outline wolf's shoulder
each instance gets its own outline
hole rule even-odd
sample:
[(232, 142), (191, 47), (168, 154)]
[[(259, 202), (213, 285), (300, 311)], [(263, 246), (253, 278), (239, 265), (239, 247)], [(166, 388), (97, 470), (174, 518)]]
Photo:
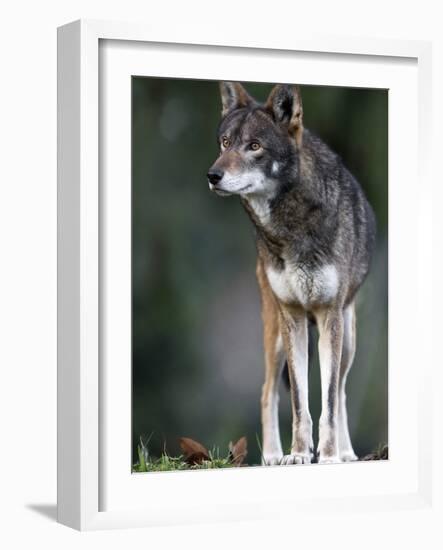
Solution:
[(316, 162), (323, 164), (329, 164), (333, 165), (342, 163), (341, 159), (337, 153), (324, 141), (316, 134), (312, 131), (306, 128), (305, 127), (303, 134), (303, 139), (302, 154)]
[(351, 172), (346, 165), (342, 157), (317, 135), (311, 131), (306, 129), (303, 135), (303, 149), (302, 151), (303, 165), (308, 168), (307, 172), (312, 176), (314, 174), (326, 185), (340, 188), (344, 192), (354, 196), (358, 196), (363, 192), (357, 179)]

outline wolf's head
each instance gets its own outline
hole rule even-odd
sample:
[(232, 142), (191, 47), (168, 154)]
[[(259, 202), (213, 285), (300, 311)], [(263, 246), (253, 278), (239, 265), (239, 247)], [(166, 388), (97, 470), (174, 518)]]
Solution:
[(220, 85), (222, 104), (222, 118), (217, 133), (220, 150), (220, 155), (210, 169), (207, 175), (210, 189), (221, 195), (237, 194), (245, 197), (254, 196), (273, 198), (282, 186), (287, 186), (297, 177), (298, 165), (298, 152), (301, 145), (303, 128), (302, 119), (302, 103), (298, 87), (289, 85), (276, 85), (271, 92), (265, 104), (260, 104), (253, 99), (239, 83), (223, 82)]

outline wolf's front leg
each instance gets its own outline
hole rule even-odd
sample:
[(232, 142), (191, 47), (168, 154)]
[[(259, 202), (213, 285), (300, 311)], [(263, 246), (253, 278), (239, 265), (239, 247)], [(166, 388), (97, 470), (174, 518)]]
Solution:
[(319, 428), (319, 442), (318, 447), (319, 463), (329, 463), (340, 462), (338, 434), (339, 391), (339, 380), (343, 338), (343, 314), (341, 309), (332, 308), (320, 312), (317, 316), (317, 321), (319, 332), (319, 350), (321, 381), (322, 405)]
[(282, 313), (282, 330), (284, 345), (287, 356), (291, 393), (291, 399), (293, 419), (291, 452), (283, 457), (282, 464), (309, 464), (313, 456), (312, 421), (309, 410), (308, 391), (308, 322), (305, 312), (284, 311)]
[(278, 392), (282, 366), (282, 340), (280, 335), (276, 333), (275, 337), (265, 340), (265, 381), (262, 389), (261, 404), (261, 411), (263, 435), (263, 465), (277, 465), (281, 463), (283, 455), (280, 438), (278, 410), (279, 398)]
[(264, 465), (279, 465), (283, 456), (280, 438), (279, 427), (278, 409), (279, 397), (278, 392), (282, 366), (282, 352), (283, 348), (280, 330), (279, 312), (277, 304), (260, 260), (257, 262), (257, 277), (261, 291), (262, 303), (263, 336), (265, 367), (265, 381), (262, 389), (261, 404), (261, 413), (263, 437), (263, 455), (262, 460)]

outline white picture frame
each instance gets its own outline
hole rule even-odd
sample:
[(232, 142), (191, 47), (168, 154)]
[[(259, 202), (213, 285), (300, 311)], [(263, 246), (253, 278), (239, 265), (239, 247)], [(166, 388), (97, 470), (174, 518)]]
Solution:
[[(169, 36), (142, 25), (95, 21), (77, 21), (58, 29), (58, 293), (58, 521), (80, 530), (281, 517), (295, 507), (302, 514), (329, 509), (333, 502), (335, 512), (432, 508), (432, 414), (430, 394), (433, 359), (431, 347), (421, 350), (411, 337), (416, 332), (426, 338), (426, 330), (417, 322), (426, 312), (424, 304), (432, 299), (429, 270), (432, 263), (431, 233), (433, 225), (425, 207), (432, 198), (432, 183), (429, 173), (431, 50), (430, 43), (302, 35), (261, 39), (252, 44), (239, 37), (186, 36), (186, 30)], [(384, 87), (384, 82), (391, 82), (395, 101), (390, 104), (390, 200), (390, 241), (399, 242), (405, 232), (414, 245), (410, 251), (391, 247), (390, 307), (402, 325), (401, 290), (412, 286), (410, 308), (412, 319), (390, 334), (390, 348), (399, 353), (390, 357), (390, 461), (381, 463), (305, 467), (249, 468), (240, 470), (170, 474), (131, 475), (122, 440), (128, 442), (130, 394), (127, 371), (103, 364), (103, 326), (107, 323), (109, 292), (123, 283), (122, 303), (112, 304), (123, 324), (113, 328), (122, 334), (112, 352), (124, 356), (128, 344), (127, 287), (129, 264), (127, 255), (130, 212), (127, 208), (130, 144), (128, 129), (128, 78), (131, 74), (220, 79), (257, 80), (257, 66), (264, 67), (267, 56), (274, 61), (260, 80), (283, 82), (288, 58), (297, 55), (302, 69), (303, 59), (309, 59), (301, 83)], [(112, 256), (106, 252), (113, 225), (100, 220), (105, 207), (108, 220), (120, 212), (122, 234)], [(406, 191), (419, 182), (418, 204), (416, 195), (403, 194), (402, 207), (392, 206), (391, 190), (402, 180)], [(104, 193), (103, 172), (109, 177), (108, 158), (120, 163), (111, 167), (122, 183), (112, 187), (127, 194)], [(177, 490), (196, 497), (184, 508), (169, 497)], [(418, 139), (403, 141), (402, 115), (407, 107), (410, 130)], [(118, 107), (112, 125), (102, 126), (110, 104)], [(412, 256), (414, 261), (406, 276), (399, 278), (399, 268)], [(233, 486), (244, 488), (235, 502), (226, 508)], [(118, 395), (123, 410), (117, 417), (112, 416), (112, 404)], [(204, 506), (211, 494), (217, 494), (218, 507)], [(324, 65), (321, 77), (312, 72), (318, 59)], [(118, 276), (102, 282), (111, 264)], [(111, 459), (104, 463), (103, 448), (109, 445)], [(295, 494), (285, 491), (288, 482), (298, 486)], [(402, 381), (402, 393), (396, 390), (402, 372), (409, 374)], [(418, 214), (413, 223), (407, 220), (413, 206)], [(410, 346), (402, 352), (402, 338), (409, 338)], [(245, 66), (245, 55), (258, 61)], [(400, 161), (407, 150), (408, 168)], [(392, 277), (398, 281), (398, 291), (391, 287)], [(148, 483), (151, 498), (144, 501)], [(412, 369), (420, 358), (421, 370)], [(327, 72), (333, 62), (336, 70)]]

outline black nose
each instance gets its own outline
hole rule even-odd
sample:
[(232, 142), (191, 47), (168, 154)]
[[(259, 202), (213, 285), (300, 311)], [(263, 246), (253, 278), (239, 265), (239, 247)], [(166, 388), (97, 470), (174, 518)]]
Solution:
[(208, 171), (207, 177), (209, 182), (214, 186), (215, 186), (220, 182), (223, 177), (224, 173), (221, 170), (215, 169)]

